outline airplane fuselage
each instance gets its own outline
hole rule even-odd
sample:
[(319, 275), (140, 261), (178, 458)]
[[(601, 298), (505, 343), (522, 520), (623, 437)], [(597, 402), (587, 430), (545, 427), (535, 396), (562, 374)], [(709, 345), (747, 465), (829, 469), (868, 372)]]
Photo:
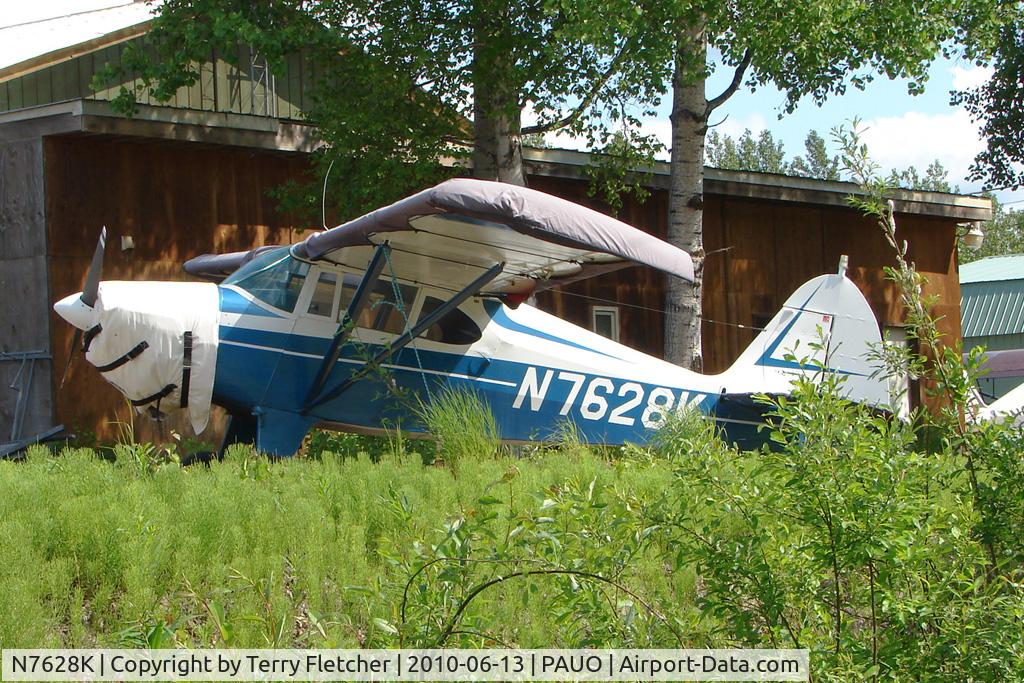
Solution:
[(542, 286), (556, 286), (635, 263), (692, 282), (693, 259), (685, 252), (616, 219), (528, 188), (455, 178), (292, 245), (193, 258), (183, 266), (190, 274), (221, 283), (100, 282), (106, 231), (102, 231), (82, 292), (57, 301), (54, 310), (79, 330), (87, 360), (139, 410), (155, 415), (185, 409), (197, 435), (207, 427), (212, 403), (225, 407), (232, 417), (224, 443), (251, 442), (271, 456), (295, 453), (309, 429), (318, 423), (361, 432), (423, 429), (417, 409), (447, 389), (471, 391), (485, 401), (505, 442), (557, 439), (568, 424), (581, 441), (606, 444), (645, 443), (672, 412), (692, 409), (713, 417), (731, 440), (747, 447), (763, 442), (766, 406), (756, 397), (789, 393), (794, 378), (841, 374), (848, 399), (883, 408), (890, 402), (889, 387), (876, 371), (869, 352), (882, 342), (872, 309), (840, 263), (839, 273), (814, 277), (796, 290), (728, 370), (718, 375), (697, 374), (635, 350), (526, 305), (510, 306)]
[[(580, 436), (589, 442), (615, 444), (646, 442), (671, 411), (689, 408), (714, 415), (722, 385), (720, 377), (697, 374), (629, 348), (525, 304), (513, 309), (494, 299), (473, 298), (458, 309), (479, 329), (479, 338), (467, 344), (424, 338), (397, 352), (380, 370), (351, 385), (343, 394), (305, 413), (310, 424), (319, 423), (372, 434), (387, 426), (419, 429), (409, 410), (417, 399), (428, 400), (446, 386), (475, 392), (493, 412), (501, 439), (512, 443), (554, 439), (567, 421), (573, 423)], [(332, 317), (276, 310), (253, 297), (244, 288), (221, 284), (219, 342), (214, 401), (237, 413), (253, 409), (300, 414), (310, 386), (338, 326), (336, 311)], [(357, 327), (332, 372), (326, 386), (341, 382), (365, 366), (365, 360), (395, 338), (389, 331)], [(444, 293), (421, 288), (404, 313), (414, 321), (427, 297), (442, 298)], [(294, 311), (308, 311), (309, 298), (300, 295)], [(755, 421), (733, 419), (734, 425), (755, 426)]]

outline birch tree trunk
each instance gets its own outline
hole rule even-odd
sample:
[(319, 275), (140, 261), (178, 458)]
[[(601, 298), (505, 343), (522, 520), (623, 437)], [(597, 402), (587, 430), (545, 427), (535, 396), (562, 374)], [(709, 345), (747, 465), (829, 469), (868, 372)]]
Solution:
[(473, 72), (474, 90), (473, 150), (472, 154), (473, 174), (477, 179), (494, 180), (524, 186), (525, 180), (521, 143), (521, 109), (518, 105), (518, 89), (510, 80), (514, 72), (507, 49), (501, 49), (501, 45), (510, 45), (509, 39), (502, 36), (509, 29), (502, 18), (509, 16), (510, 10), (508, 0), (479, 0), (476, 6), (477, 16), (475, 28)]
[(502, 105), (502, 98), (491, 95), (489, 100), (481, 100), (482, 90), (477, 88), (475, 92), (476, 99), (474, 105), (474, 141), (472, 158), (474, 178), (496, 180), (522, 186), (526, 186), (521, 144), (520, 125), (518, 110), (512, 114), (507, 113), (507, 109)]
[(702, 230), (704, 145), (707, 128), (707, 103), (704, 76), (695, 73), (694, 60), (699, 60), (698, 68), (702, 69), (706, 59), (706, 46), (702, 32), (691, 32), (679, 40), (693, 42), (678, 45), (673, 83), (671, 169), (669, 204), (668, 241), (689, 253), (693, 258), (695, 277), (693, 284), (670, 276), (666, 291), (664, 336), (666, 360), (695, 371), (702, 371), (701, 319), (704, 252)]

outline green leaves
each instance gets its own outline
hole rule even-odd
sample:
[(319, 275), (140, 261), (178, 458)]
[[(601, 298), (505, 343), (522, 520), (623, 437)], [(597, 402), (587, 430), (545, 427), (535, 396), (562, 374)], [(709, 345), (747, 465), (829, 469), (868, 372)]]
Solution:
[[(915, 452), (916, 436), (912, 425), (875, 414), (842, 398), (841, 379), (826, 377), (819, 383), (798, 381), (791, 396), (775, 403), (772, 449), (757, 453), (738, 453), (719, 442), (670, 441), (663, 446), (677, 463), (676, 502), (663, 525), (676, 538), (676, 567), (695, 566), (700, 577), (703, 617), (715, 634), (717, 643), (756, 647), (810, 647), (815, 679), (842, 680), (874, 675), (897, 680), (912, 674), (935, 680), (955, 680), (973, 675), (967, 661), (976, 662), (992, 633), (977, 621), (982, 604), (998, 605), (985, 618), (1009, 625), (1024, 604), (1020, 590), (985, 583), (985, 554), (977, 532), (965, 533), (978, 524), (969, 496), (957, 495), (967, 485), (954, 452), (938, 456)], [(988, 660), (984, 670), (1012, 677), (1019, 663), (1010, 656), (1001, 654)], [(1020, 468), (1008, 465), (1007, 480), (1017, 482)], [(997, 517), (1015, 525), (1015, 515), (1007, 510)], [(1015, 637), (1006, 652), (1019, 651), (1021, 638)], [(1024, 501), (1024, 496), (1010, 494), (1004, 501)], [(1004, 540), (1019, 530), (995, 532)]]
[(1024, 158), (1024, 118), (1021, 105), (1024, 100), (1024, 31), (1021, 27), (1021, 7), (1019, 3), (997, 3), (998, 10), (1005, 15), (1001, 24), (993, 28), (993, 22), (981, 21), (982, 29), (972, 25), (976, 62), (989, 64), (994, 71), (987, 83), (972, 89), (953, 93), (952, 101), (965, 107), (975, 121), (981, 124), (981, 131), (986, 140), (986, 148), (980, 152), (971, 168), (970, 180), (984, 180), (989, 188), (1019, 187), (1024, 181), (1024, 172), (1020, 169)]
[[(449, 523), (440, 542), (410, 568), (411, 577), (403, 598), (401, 633), (405, 645), (440, 646), (450, 642), (479, 643), (478, 638), (501, 632), (504, 628), (487, 605), (499, 604), (507, 590), (521, 590), (523, 605), (542, 600), (552, 615), (561, 647), (622, 643), (627, 644), (657, 643), (675, 628), (658, 607), (630, 589), (628, 574), (636, 556), (656, 547), (656, 525), (638, 529), (636, 515), (625, 498), (594, 477), (587, 482), (571, 478), (559, 486), (535, 493), (527, 507), (517, 506), (511, 488), (507, 502), (490, 497), (477, 500), (491, 512), (487, 515), (473, 508), (460, 518), (456, 529)], [(493, 533), (496, 524), (507, 527), (504, 535)]]

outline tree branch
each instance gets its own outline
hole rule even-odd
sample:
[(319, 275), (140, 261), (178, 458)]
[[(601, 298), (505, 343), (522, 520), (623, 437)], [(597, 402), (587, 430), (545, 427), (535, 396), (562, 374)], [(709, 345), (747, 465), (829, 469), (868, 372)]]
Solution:
[(705, 110), (705, 120), (709, 117), (712, 112), (723, 104), (738, 90), (741, 85), (746, 72), (751, 62), (752, 56), (750, 50), (746, 49), (740, 62), (736, 67), (732, 80), (728, 86), (716, 97), (708, 101)]
[(572, 124), (590, 107), (600, 92), (611, 79), (618, 69), (634, 42), (631, 38), (618, 52), (605, 72), (580, 104), (572, 111), (563, 118), (544, 124), (540, 124), (524, 128), (520, 131), (522, 135), (542, 134), (563, 128)]
[(569, 575), (610, 585), (626, 594), (642, 605), (646, 610), (660, 621), (672, 632), (681, 646), (684, 642), (682, 637), (667, 618), (641, 597), (618, 582), (597, 574), (584, 571), (558, 568), (554, 569), (528, 570), (513, 572), (507, 575), (497, 577), (475, 587), (462, 601), (458, 606), (448, 625), (443, 630), (433, 647), (440, 649), (455, 629), (462, 614), (476, 596), (493, 586), (515, 578), (521, 578), (534, 576)]

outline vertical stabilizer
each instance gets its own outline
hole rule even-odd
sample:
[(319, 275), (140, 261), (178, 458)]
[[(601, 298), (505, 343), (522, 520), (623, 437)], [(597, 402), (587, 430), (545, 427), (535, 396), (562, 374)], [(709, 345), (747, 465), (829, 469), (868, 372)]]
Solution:
[(870, 349), (882, 342), (876, 319), (868, 303), (856, 285), (841, 273), (818, 276), (804, 284), (786, 301), (781, 309), (723, 376), (725, 394), (750, 392), (787, 393), (794, 378), (801, 374), (818, 374), (823, 370), (842, 374), (845, 378), (844, 391), (851, 400), (888, 408), (890, 403), (888, 384), (884, 377), (874, 377), (877, 367), (869, 358)]

